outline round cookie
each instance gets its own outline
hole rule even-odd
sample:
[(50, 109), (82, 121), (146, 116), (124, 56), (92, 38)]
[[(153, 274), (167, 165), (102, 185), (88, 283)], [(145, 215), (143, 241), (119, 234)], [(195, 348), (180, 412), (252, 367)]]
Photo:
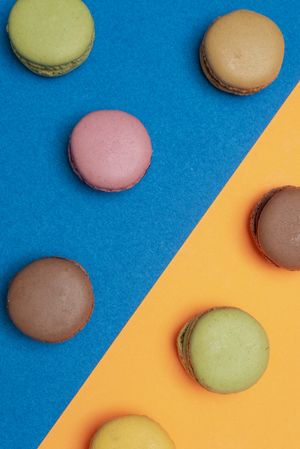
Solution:
[(186, 324), (178, 336), (177, 344), (179, 357), (184, 367), (193, 378), (206, 389), (218, 393), (224, 394), (240, 392), (249, 388), (257, 382), (267, 368), (269, 357), (269, 344), (267, 335), (261, 325), (249, 314), (237, 308), (223, 307), (210, 310), (195, 317)]
[(270, 261), (277, 266), (291, 270), (300, 270), (300, 187), (284, 186), (270, 191), (261, 199), (255, 207), (251, 215), (250, 221), (250, 225), (252, 236), (256, 245), (263, 255)]
[(152, 147), (150, 138), (143, 124), (136, 118), (128, 113), (116, 110), (100, 110), (89, 114), (82, 119), (73, 130), (69, 144), (69, 161), (74, 171), (79, 177), (83, 181), (92, 188), (108, 192), (115, 192), (129, 189), (142, 179), (150, 165), (152, 154)]
[(255, 93), (266, 87), (275, 80), (279, 73), (282, 65), (284, 54), (284, 38), (278, 26), (269, 18), (253, 11), (245, 10), (237, 10), (216, 19), (209, 28), (204, 37), (200, 49), (200, 60), (203, 71), (210, 82), (219, 89), (229, 93), (240, 95), (247, 95)]
[(94, 22), (87, 6), (80, 0), (17, 0), (10, 14), (7, 29), (12, 48), (17, 57), (28, 69), (37, 74), (49, 77), (63, 75), (73, 70), (82, 64), (90, 54), (93, 44), (95, 35)]
[(168, 435), (159, 424), (145, 416), (130, 415), (114, 419), (104, 424), (92, 439), (89, 449), (176, 449), (174, 444)]
[(53, 257), (38, 260), (28, 265), (18, 273), (12, 281), (9, 288), (7, 302), (9, 316), (17, 328), (26, 335), (34, 339), (45, 342), (54, 343), (62, 342), (72, 337), (83, 328), (90, 318), (93, 310), (94, 302), (92, 287), (87, 273), (79, 264), (63, 258)]

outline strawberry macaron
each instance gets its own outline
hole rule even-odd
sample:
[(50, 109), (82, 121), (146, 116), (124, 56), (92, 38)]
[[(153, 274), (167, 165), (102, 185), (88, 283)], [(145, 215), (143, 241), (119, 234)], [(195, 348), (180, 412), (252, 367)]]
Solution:
[(117, 110), (100, 110), (84, 116), (73, 130), (69, 144), (69, 161), (74, 171), (82, 181), (94, 189), (109, 192), (116, 192), (129, 189), (141, 180), (150, 166), (152, 155), (152, 146), (150, 137), (144, 125), (135, 117), (125, 112)]

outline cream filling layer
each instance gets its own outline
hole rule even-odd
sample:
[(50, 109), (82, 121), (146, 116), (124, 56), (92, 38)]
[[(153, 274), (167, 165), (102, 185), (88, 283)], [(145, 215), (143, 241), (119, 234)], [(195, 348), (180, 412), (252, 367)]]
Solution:
[(84, 53), (79, 57), (71, 61), (64, 64), (56, 65), (53, 66), (40, 64), (35, 62), (31, 61), (20, 54), (11, 41), (10, 41), (12, 49), (17, 57), (28, 69), (37, 74), (48, 77), (57, 76), (63, 75), (73, 70), (81, 65), (88, 57), (92, 49), (95, 38), (95, 34), (94, 32), (91, 41), (88, 47)]

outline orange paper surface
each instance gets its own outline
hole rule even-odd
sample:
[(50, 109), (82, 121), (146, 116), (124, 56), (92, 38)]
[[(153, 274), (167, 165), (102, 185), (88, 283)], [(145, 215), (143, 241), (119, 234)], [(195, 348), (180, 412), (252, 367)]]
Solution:
[[(290, 272), (277, 268), (264, 260), (252, 244), (248, 230), (248, 219), (251, 208), (264, 192), (274, 187), (288, 184), (300, 186), (300, 86), (298, 85), (176, 256), (112, 346), (41, 445), (39, 449), (87, 449), (92, 435), (99, 425), (109, 418), (128, 413), (146, 414), (161, 423), (172, 436), (178, 449), (300, 449), (300, 272)], [(205, 391), (186, 375), (177, 358), (175, 346), (176, 335), (183, 324), (196, 313), (210, 307), (224, 305), (238, 306), (251, 313), (262, 323), (269, 335), (271, 346), (271, 360), (267, 372), (256, 386), (246, 392), (227, 396), (219, 395)]]

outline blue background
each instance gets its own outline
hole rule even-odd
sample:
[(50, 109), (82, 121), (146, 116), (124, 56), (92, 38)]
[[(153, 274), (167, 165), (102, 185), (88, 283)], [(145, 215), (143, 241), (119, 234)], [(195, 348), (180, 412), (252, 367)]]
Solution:
[[(7, 19), (13, 0), (2, 0), (0, 10), (0, 108), (0, 208), (0, 288), (2, 305), (0, 311), (0, 449), (35, 449), (77, 391), (196, 224), (298, 81), (300, 45), (299, 32), (299, 0), (232, 1), (176, 0), (141, 0), (87, 1), (95, 19), (97, 36), (94, 49), (88, 61), (81, 68), (62, 78), (46, 79), (33, 75), (18, 62), (11, 52), (5, 30)], [(21, 335), (9, 322), (5, 308), (8, 282), (19, 269), (32, 260), (47, 255), (58, 255), (77, 260), (89, 271), (95, 291), (96, 305), (92, 319), (83, 332), (67, 343), (58, 345), (40, 344)], [(286, 41), (286, 58), (279, 79), (266, 90), (254, 96), (242, 98), (222, 93), (210, 86), (200, 71), (197, 53), (200, 40), (207, 26), (217, 16), (241, 6), (256, 10), (273, 18), (283, 30)], [(105, 108), (120, 109), (136, 115), (146, 126), (153, 140), (154, 156), (151, 168), (141, 183), (132, 190), (118, 194), (104, 194), (89, 189), (74, 176), (67, 162), (66, 149), (69, 135), (76, 122), (89, 111)]]

